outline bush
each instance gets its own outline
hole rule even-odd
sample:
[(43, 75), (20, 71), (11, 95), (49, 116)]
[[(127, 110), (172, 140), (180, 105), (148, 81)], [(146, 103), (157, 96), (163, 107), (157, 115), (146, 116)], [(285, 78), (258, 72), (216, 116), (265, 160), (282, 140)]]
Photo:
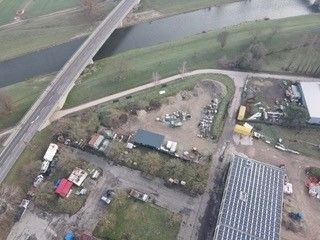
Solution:
[(311, 176), (313, 176), (319, 179), (320, 181), (320, 168), (314, 167), (308, 167), (310, 168), (306, 168), (306, 173)]

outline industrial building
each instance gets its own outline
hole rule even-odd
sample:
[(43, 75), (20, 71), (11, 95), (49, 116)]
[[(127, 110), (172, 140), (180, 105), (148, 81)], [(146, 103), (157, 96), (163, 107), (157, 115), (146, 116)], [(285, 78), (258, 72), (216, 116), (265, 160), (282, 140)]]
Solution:
[(228, 175), (221, 205), (217, 223), (213, 240), (265, 240), (280, 240), (281, 215), (282, 209), (283, 193), (284, 173), (280, 168), (260, 162), (238, 156), (233, 156)]
[(304, 105), (308, 110), (310, 118), (309, 123), (314, 124), (320, 124), (320, 109), (319, 105), (320, 101), (320, 82), (301, 82), (300, 85), (302, 96), (302, 100)]
[(133, 137), (133, 140), (135, 144), (137, 144), (152, 148), (160, 150), (161, 147), (164, 141), (164, 136), (159, 134), (148, 131), (146, 130), (141, 129), (137, 130)]

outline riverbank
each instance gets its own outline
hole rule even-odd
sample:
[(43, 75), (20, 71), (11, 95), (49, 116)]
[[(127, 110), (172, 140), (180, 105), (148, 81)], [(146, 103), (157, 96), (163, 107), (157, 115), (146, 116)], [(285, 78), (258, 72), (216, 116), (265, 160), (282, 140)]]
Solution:
[(163, 13), (161, 14), (170, 15), (177, 14), (185, 12), (192, 11), (199, 9), (204, 8), (215, 6), (219, 6), (225, 4), (242, 1), (245, 1), (243, 0), (173, 0), (175, 1), (169, 0), (141, 0), (141, 6), (138, 11), (144, 11), (153, 10)]
[[(269, 52), (261, 67), (261, 71), (270, 71), (288, 73), (285, 68), (289, 61), (298, 54), (299, 59), (309, 59), (310, 62), (319, 60), (319, 56), (316, 52), (307, 58), (308, 52), (307, 47), (303, 47), (298, 50), (287, 48), (300, 40), (302, 36), (309, 34), (319, 34), (318, 24), (320, 20), (320, 14), (279, 20), (254, 22), (235, 27), (228, 28), (229, 36), (226, 44), (223, 49), (217, 39), (218, 31), (214, 31), (187, 38), (188, 39), (163, 44), (153, 47), (133, 50), (108, 58), (98, 61), (82, 75), (69, 95), (66, 103), (65, 108), (73, 107), (86, 102), (106, 96), (138, 86), (152, 81), (154, 73), (163, 78), (179, 73), (184, 65), (186, 71), (203, 68), (220, 68), (219, 61), (224, 56), (230, 59), (236, 58), (240, 54), (246, 51), (253, 39), (264, 43)], [(9, 116), (0, 115), (0, 124), (2, 121), (2, 128), (13, 126), (21, 117), (36, 98), (33, 93), (28, 101), (20, 101), (16, 104), (15, 109)], [(20, 91), (19, 89), (24, 89), (24, 93), (28, 93), (39, 80), (34, 79), (26, 82), (29, 88), (18, 85), (13, 85), (4, 89), (13, 93)], [(44, 84), (37, 88), (38, 94), (43, 90), (46, 84)], [(273, 26), (278, 26), (276, 34)]]
[[(27, 17), (50, 13), (45, 15), (28, 19), (22, 23), (6, 26), (8, 27), (0, 26), (0, 53), (1, 51), (0, 61), (6, 60), (45, 48), (67, 42), (77, 37), (89, 34), (110, 11), (115, 7), (117, 3), (113, 1), (109, 1), (99, 4), (99, 8), (95, 8), (94, 14), (89, 17), (82, 11), (75, 9), (68, 10), (67, 7), (78, 6), (73, 0), (69, 3), (62, 3), (62, 1), (48, 4), (40, 3), (39, 8), (35, 8), (35, 3), (31, 4), (30, 14)], [(188, 0), (162, 1), (146, 0), (141, 2), (140, 12), (146, 11), (146, 14), (131, 14), (127, 23), (131, 25), (143, 21), (194, 10), (210, 6), (224, 4), (241, 0)], [(10, 15), (2, 18), (8, 19), (13, 13), (9, 11), (2, 13), (0, 10), (0, 19), (5, 13)], [(14, 9), (21, 5), (18, 4), (18, 0), (14, 0)], [(0, 4), (5, 7), (8, 1), (6, 0)], [(55, 10), (58, 10), (61, 12), (51, 13)], [(60, 11), (66, 9), (65, 11)]]

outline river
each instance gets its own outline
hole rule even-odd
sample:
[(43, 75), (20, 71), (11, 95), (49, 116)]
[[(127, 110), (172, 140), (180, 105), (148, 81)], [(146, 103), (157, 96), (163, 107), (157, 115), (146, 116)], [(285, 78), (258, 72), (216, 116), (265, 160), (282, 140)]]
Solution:
[[(249, 0), (245, 1), (223, 5), (218, 7), (212, 7), (191, 12), (176, 15), (147, 22), (141, 23), (125, 28), (117, 29), (102, 47), (93, 60), (100, 59), (132, 49), (146, 47), (169, 41), (180, 39), (190, 36), (216, 29), (239, 24), (249, 21), (260, 20), (265, 18), (274, 19), (305, 15), (313, 13), (304, 0)], [(58, 71), (72, 55), (83, 42), (86, 37), (81, 37), (72, 41), (45, 49), (40, 50), (6, 61), (0, 62), (0, 87), (16, 83), (33, 77)]]

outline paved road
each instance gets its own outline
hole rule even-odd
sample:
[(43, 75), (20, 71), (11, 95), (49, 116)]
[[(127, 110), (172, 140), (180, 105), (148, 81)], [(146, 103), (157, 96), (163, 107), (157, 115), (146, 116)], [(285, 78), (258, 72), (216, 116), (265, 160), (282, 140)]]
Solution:
[(228, 76), (233, 79), (236, 87), (241, 85), (244, 83), (237, 79), (243, 79), (247, 77), (256, 77), (285, 80), (298, 81), (320, 81), (320, 78), (316, 78), (300, 76), (263, 73), (245, 72), (224, 70), (214, 69), (202, 69), (182, 74), (175, 75), (161, 80), (156, 83), (153, 82), (115, 94), (95, 100), (78, 106), (70, 109), (62, 110), (57, 112), (53, 115), (52, 120), (56, 120), (70, 114), (107, 102), (141, 91), (160, 85), (174, 81), (186, 77), (204, 74), (223, 74)]
[(104, 42), (109, 38), (112, 33), (121, 23), (125, 17), (140, 0), (122, 0), (119, 4), (97, 28), (64, 66), (50, 85), (40, 97), (23, 119), (20, 124), (11, 135), (8, 144), (0, 154), (0, 183), (3, 181), (9, 171), (28, 143), (36, 133), (47, 120), (48, 116), (50, 116), (57, 107), (58, 103), (79, 76), (84, 69), (89, 63)]

